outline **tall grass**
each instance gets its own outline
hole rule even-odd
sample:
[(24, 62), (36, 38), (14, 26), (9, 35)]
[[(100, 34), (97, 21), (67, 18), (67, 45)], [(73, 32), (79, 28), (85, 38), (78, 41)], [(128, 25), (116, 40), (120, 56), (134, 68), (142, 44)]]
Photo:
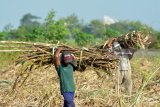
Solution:
[(0, 70), (2, 70), (9, 67), (9, 66), (13, 65), (15, 60), (21, 55), (19, 54), (23, 54), (20, 52), (6, 52), (8, 53), (4, 52), (0, 52)]
[(139, 89), (135, 97), (133, 104), (129, 105), (132, 107), (136, 105), (138, 105), (138, 103), (139, 103), (141, 98), (144, 91), (144, 89), (146, 86), (150, 81), (152, 79), (160, 72), (160, 65), (155, 71), (148, 76), (148, 77), (143, 83)]

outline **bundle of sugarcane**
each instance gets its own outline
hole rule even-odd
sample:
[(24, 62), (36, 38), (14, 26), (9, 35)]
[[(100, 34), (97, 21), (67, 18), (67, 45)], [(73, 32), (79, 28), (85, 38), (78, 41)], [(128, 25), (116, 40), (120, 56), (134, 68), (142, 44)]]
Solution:
[[(26, 42), (12, 41), (0, 41), (0, 44), (5, 44), (5, 46), (12, 47), (11, 49), (18, 46), (18, 48), (22, 49), (24, 50), (18, 50), (24, 52), (24, 54), (17, 59), (16, 64), (16, 65), (21, 64), (26, 64), (27, 62), (27, 66), (26, 70), (30, 70), (38, 68), (42, 66), (48, 67), (51, 65), (53, 65), (54, 59), (53, 61), (53, 56), (54, 52), (52, 51), (56, 51), (57, 48), (62, 47), (63, 47), (63, 51), (70, 51), (74, 56), (77, 61), (77, 66), (76, 70), (83, 71), (88, 67), (92, 67), (104, 70), (106, 71), (110, 71), (117, 68), (117, 66), (118, 58), (114, 55), (110, 53), (106, 50), (97, 48), (92, 48), (88, 49), (84, 48), (80, 49), (78, 48), (74, 48), (63, 44), (59, 45), (59, 43), (55, 44), (39, 43)], [(10, 50), (13, 51), (19, 51), (17, 50)], [(111, 72), (107, 72), (109, 73)]]
[(127, 48), (140, 48), (145, 49), (145, 47), (149, 44), (148, 40), (149, 34), (144, 32), (137, 31), (133, 31), (133, 32), (127, 34), (120, 37), (117, 38), (119, 39), (117, 39), (119, 43), (123, 46)]
[(128, 49), (135, 49), (139, 48), (146, 49), (144, 48), (150, 44), (148, 41), (149, 35), (149, 33), (138, 31), (133, 31), (131, 32), (126, 34), (118, 37), (116, 38), (111, 38), (105, 42), (105, 44), (101, 47), (106, 48), (107, 48), (107, 44), (109, 43), (109, 40), (112, 40), (112, 43), (115, 41), (119, 42), (122, 47)]
[(118, 58), (113, 55), (110, 53), (101, 49), (92, 48), (88, 49), (84, 48), (81, 49), (77, 48), (73, 48), (66, 45), (58, 45), (58, 46), (54, 45), (55, 48), (51, 47), (51, 45), (47, 45), (37, 44), (39, 45), (34, 45), (34, 51), (26, 52), (20, 57), (19, 58), (16, 62), (16, 64), (20, 64), (29, 63), (29, 64), (26, 70), (28, 69), (30, 70), (38, 68), (42, 66), (48, 67), (53, 64), (54, 60), (53, 59), (54, 50), (55, 52), (57, 47), (58, 48), (61, 47), (63, 47), (63, 50), (61, 51), (70, 51), (74, 56), (77, 61), (77, 65), (76, 70), (83, 71), (88, 67), (90, 66), (91, 67), (98, 68), (106, 71), (110, 71), (117, 68), (117, 64), (116, 63), (118, 62)]

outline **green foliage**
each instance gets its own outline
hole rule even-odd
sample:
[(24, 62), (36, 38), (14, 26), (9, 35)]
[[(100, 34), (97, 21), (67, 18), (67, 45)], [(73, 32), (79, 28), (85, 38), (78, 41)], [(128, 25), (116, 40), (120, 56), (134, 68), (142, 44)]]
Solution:
[(82, 30), (83, 28), (83, 22), (81, 22), (75, 14), (72, 14), (66, 18), (64, 18), (65, 23), (70, 32), (70, 36), (71, 38), (75, 38), (76, 35), (75, 30), (76, 29)]
[(134, 30), (137, 31), (150, 32), (154, 33), (157, 31), (152, 30), (154, 29), (146, 25), (141, 23), (142, 22), (136, 21), (119, 21), (119, 22), (112, 24), (108, 26), (106, 26), (105, 36), (104, 34), (103, 38), (107, 38), (121, 36), (119, 35), (125, 34), (129, 32)]
[(109, 26), (108, 25), (106, 29), (113, 29), (121, 33), (122, 34), (129, 33), (127, 32), (135, 30), (131, 28), (133, 27), (129, 25), (127, 21), (119, 21), (119, 22), (112, 24)]
[(33, 30), (37, 28), (40, 24), (38, 21), (35, 21), (40, 18), (29, 13), (27, 14), (25, 14), (20, 21), (20, 26), (16, 29), (12, 29), (12, 26), (10, 24), (5, 26), (4, 29), (4, 31), (6, 31), (8, 35), (6, 36), (5, 40), (19, 40), (28, 41), (35, 37), (33, 37), (29, 36), (33, 34)]
[(153, 28), (149, 27), (148, 25), (144, 24), (139, 21), (130, 21), (132, 22), (128, 22), (128, 24), (132, 31), (133, 28), (133, 30), (142, 31), (153, 32)]
[(157, 41), (160, 42), (160, 32), (157, 32)]
[(5, 40), (8, 35), (8, 33), (6, 32), (0, 32), (0, 40)]
[(49, 13), (46, 19), (45, 26), (45, 31), (44, 29), (43, 33), (48, 40), (51, 41), (57, 41), (55, 40), (61, 41), (65, 41), (65, 37), (66, 39), (70, 33), (67, 27), (65, 26), (64, 25), (64, 20), (60, 19), (61, 20), (55, 21), (53, 18), (55, 17), (55, 13), (56, 12), (53, 11), (49, 12)]
[(131, 28), (127, 21), (119, 21), (119, 22), (112, 24), (108, 26), (105, 26), (106, 30), (104, 34), (103, 38), (108, 38), (120, 36), (120, 35), (128, 33), (130, 30), (134, 30), (129, 28)]
[(122, 34), (120, 32), (111, 28), (108, 28), (106, 31), (104, 38), (108, 38), (120, 36)]
[[(21, 23), (19, 27), (19, 29), (24, 29), (27, 31), (25, 32), (32, 33), (33, 29), (35, 29), (41, 24), (36, 20), (40, 19), (40, 18), (36, 16), (29, 13), (27, 14), (25, 14), (20, 21)], [(27, 34), (26, 33), (26, 35), (27, 35)]]
[(29, 41), (41, 42), (45, 42), (46, 41), (45, 32), (44, 34), (45, 29), (44, 31), (45, 27), (42, 25), (38, 26), (37, 28), (33, 29), (32, 33), (28, 35), (27, 36), (26, 40)]
[(82, 26), (82, 22), (80, 22), (80, 21), (76, 15), (74, 14), (72, 14), (66, 18), (64, 18), (65, 22), (66, 22), (68, 27), (69, 27), (69, 29), (77, 28), (81, 28)]
[[(49, 41), (57, 41), (55, 40), (61, 41), (65, 41), (65, 40), (68, 36), (70, 33), (67, 27), (65, 26), (64, 25), (64, 20), (60, 19), (56, 21), (54, 18), (55, 17), (55, 12), (53, 10), (49, 12), (47, 17), (46, 18), (44, 23), (40, 23), (37, 21), (36, 20), (40, 18), (31, 14), (25, 14), (22, 18), (20, 22), (21, 22), (19, 27), (17, 28), (19, 29), (9, 31), (8, 35), (7, 36), (7, 40), (15, 40), (32, 41), (42, 42)], [(2, 39), (2, 36), (1, 37)]]
[(58, 20), (55, 25), (56, 25), (56, 29), (57, 27), (56, 31), (57, 35), (56, 33), (56, 40), (63, 40), (63, 41), (68, 37), (70, 33), (67, 27), (65, 26), (64, 25), (65, 21), (64, 23), (64, 20)]
[(80, 46), (84, 46), (93, 44), (95, 42), (95, 38), (94, 35), (89, 34), (82, 32), (81, 32), (77, 30), (74, 32), (76, 32), (76, 36), (75, 40), (79, 47)]
[(3, 31), (5, 32), (9, 32), (13, 30), (13, 26), (11, 24), (7, 24), (6, 26), (5, 24)]
[(151, 47), (160, 48), (160, 32), (156, 32), (154, 36), (156, 38), (154, 42), (156, 43), (151, 45), (153, 46)]
[(92, 20), (89, 24), (89, 25), (84, 26), (83, 31), (85, 31), (87, 33), (95, 35), (97, 38), (102, 38), (104, 34), (105, 30), (105, 27), (102, 21), (98, 20), (94, 19), (96, 20)]
[(13, 39), (22, 40), (27, 40), (25, 39), (29, 37), (26, 37), (30, 34), (29, 30), (28, 32), (26, 28), (22, 26), (23, 27), (19, 27), (16, 31), (12, 31), (11, 33), (11, 37), (12, 35)]

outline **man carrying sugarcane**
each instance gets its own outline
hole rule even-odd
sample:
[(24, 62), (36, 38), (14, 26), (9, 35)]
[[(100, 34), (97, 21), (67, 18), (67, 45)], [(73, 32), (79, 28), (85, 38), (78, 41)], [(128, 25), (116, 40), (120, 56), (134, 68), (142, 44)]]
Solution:
[(116, 38), (113, 39), (112, 38), (109, 42), (108, 40), (108, 48), (110, 48), (113, 53), (118, 56), (119, 56), (120, 60), (119, 65), (119, 83), (122, 84), (124, 83), (125, 87), (126, 90), (128, 95), (130, 96), (132, 92), (132, 82), (131, 73), (132, 75), (131, 70), (130, 59), (132, 58), (135, 51), (136, 50), (127, 49), (124, 47), (123, 47), (118, 43)]
[[(75, 65), (73, 63), (74, 58), (73, 57), (71, 53), (67, 51), (61, 51), (64, 49), (62, 48), (58, 48), (58, 49), (55, 53), (54, 57), (55, 63), (55, 67), (57, 71), (58, 77), (59, 75), (60, 83), (60, 87), (61, 95), (63, 95), (64, 99), (64, 103), (63, 107), (75, 107), (74, 98), (75, 87), (73, 75)], [(62, 53), (60, 58), (60, 54), (62, 52)]]

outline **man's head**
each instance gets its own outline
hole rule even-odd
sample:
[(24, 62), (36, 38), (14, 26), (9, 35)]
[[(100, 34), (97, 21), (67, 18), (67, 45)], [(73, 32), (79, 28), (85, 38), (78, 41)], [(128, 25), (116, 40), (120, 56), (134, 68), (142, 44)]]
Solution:
[(121, 48), (120, 44), (118, 42), (114, 42), (112, 45), (112, 48), (115, 50), (120, 50)]
[(62, 64), (67, 65), (68, 65), (68, 64), (73, 62), (73, 57), (69, 51), (63, 51), (62, 54)]

